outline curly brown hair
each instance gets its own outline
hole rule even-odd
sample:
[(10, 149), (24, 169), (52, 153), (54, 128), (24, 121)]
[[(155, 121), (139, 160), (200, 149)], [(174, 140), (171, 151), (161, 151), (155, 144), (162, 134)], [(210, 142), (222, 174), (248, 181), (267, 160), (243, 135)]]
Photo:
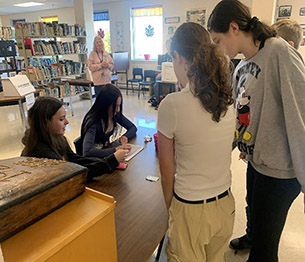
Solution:
[(212, 114), (212, 120), (219, 122), (226, 113), (229, 107), (233, 102), (232, 91), (230, 85), (230, 61), (221, 48), (215, 45), (212, 41), (208, 32), (200, 25), (195, 23), (190, 22), (183, 24), (178, 28), (173, 37), (170, 44), (170, 52), (173, 58), (175, 56), (174, 51), (185, 58), (190, 64), (187, 73), (190, 83), (190, 88), (194, 95), (200, 99), (202, 105), (206, 111)]

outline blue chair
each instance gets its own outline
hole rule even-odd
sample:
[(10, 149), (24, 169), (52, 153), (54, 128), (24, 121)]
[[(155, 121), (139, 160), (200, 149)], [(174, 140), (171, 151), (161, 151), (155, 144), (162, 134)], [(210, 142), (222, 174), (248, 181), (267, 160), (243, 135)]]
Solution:
[(142, 81), (139, 83), (139, 87), (138, 98), (140, 97), (140, 92), (143, 91), (143, 95), (144, 95), (144, 91), (147, 90), (145, 87), (151, 87), (151, 89), (152, 89), (156, 81), (156, 74), (157, 74), (155, 70), (144, 70), (144, 81)]
[(133, 68), (133, 77), (132, 79), (128, 79), (127, 84), (126, 94), (128, 95), (128, 91), (129, 83), (131, 83), (132, 92), (134, 92), (133, 85), (135, 83), (136, 83), (138, 87), (140, 81), (141, 82), (143, 79), (143, 69), (141, 68)]

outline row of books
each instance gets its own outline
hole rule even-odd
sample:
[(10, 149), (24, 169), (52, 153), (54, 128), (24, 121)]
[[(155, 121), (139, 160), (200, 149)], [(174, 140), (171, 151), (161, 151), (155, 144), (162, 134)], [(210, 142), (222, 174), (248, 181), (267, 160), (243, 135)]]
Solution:
[(87, 53), (87, 49), (85, 44), (82, 44), (77, 41), (70, 42), (54, 41), (36, 40), (32, 41), (30, 38), (26, 38), (25, 41), (25, 48), (31, 50), (31, 54), (34, 55), (47, 55), (45, 56), (53, 55), (72, 54), (76, 54)]
[(50, 79), (58, 78), (71, 75), (76, 75), (84, 73), (84, 64), (80, 62), (76, 62), (68, 60), (66, 61), (59, 61), (59, 63), (49, 65), (35, 66), (28, 66), (26, 67), (27, 75), (31, 82), (32, 81), (38, 81)]
[(39, 91), (39, 95), (42, 96), (51, 96), (57, 98), (64, 98), (70, 96), (76, 95), (82, 93), (86, 91), (84, 88), (85, 87), (77, 86), (72, 86), (61, 84), (57, 84), (55, 85), (50, 83), (48, 86), (39, 86), (35, 88)]
[(0, 38), (7, 39), (11, 39), (15, 38), (15, 32), (14, 28), (10, 27), (0, 27)]
[(40, 58), (32, 57), (28, 57), (28, 65), (31, 66), (35, 67), (38, 66), (50, 66), (52, 64), (56, 64), (57, 62), (57, 61), (55, 57), (47, 58)]
[(86, 36), (86, 32), (85, 28), (77, 24), (73, 25), (69, 25), (64, 23), (52, 22), (53, 23), (37, 22), (34, 22), (30, 23), (19, 23), (15, 24), (16, 36), (22, 37), (33, 36), (40, 36), (38, 37), (44, 36), (48, 37), (57, 36), (61, 36), (61, 37), (65, 36), (69, 37), (70, 36), (74, 37), (81, 36)]

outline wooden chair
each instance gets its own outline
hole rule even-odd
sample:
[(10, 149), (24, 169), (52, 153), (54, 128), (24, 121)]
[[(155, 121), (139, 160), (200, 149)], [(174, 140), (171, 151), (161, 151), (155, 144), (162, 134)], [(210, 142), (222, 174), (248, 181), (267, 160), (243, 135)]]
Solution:
[(140, 96), (140, 92), (143, 91), (143, 96), (146, 89), (145, 87), (147, 86), (151, 88), (152, 89), (156, 81), (156, 71), (154, 70), (144, 70), (144, 81), (139, 82), (139, 86), (138, 99)]
[(134, 91), (133, 86), (134, 83), (136, 83), (138, 87), (139, 83), (139, 82), (143, 81), (143, 69), (141, 68), (133, 68), (133, 77), (132, 79), (128, 79), (127, 84), (126, 94), (128, 94), (128, 91), (129, 83), (131, 83), (132, 92)]

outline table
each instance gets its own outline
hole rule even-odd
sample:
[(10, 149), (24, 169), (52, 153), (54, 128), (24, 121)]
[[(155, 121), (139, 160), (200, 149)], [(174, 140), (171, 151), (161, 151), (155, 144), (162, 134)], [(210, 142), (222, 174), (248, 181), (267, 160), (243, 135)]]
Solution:
[[(67, 85), (84, 86), (89, 88), (89, 97), (91, 105), (92, 105), (92, 87), (94, 87), (94, 83), (90, 80), (82, 79), (66, 79), (62, 81)], [(71, 89), (70, 92), (70, 96), (69, 94), (71, 110), (72, 116), (74, 116), (73, 103), (72, 105)]]
[(21, 96), (11, 97), (6, 97), (0, 96), (0, 106), (4, 106), (17, 105), (19, 106), (20, 116), (21, 114), (22, 123), (25, 130), (27, 126), (25, 111), (23, 105), (24, 101), (25, 103), (25, 98), (24, 96), (20, 97)]
[(170, 82), (158, 80), (156, 82), (157, 87), (156, 91), (157, 93), (155, 94), (157, 102), (160, 103), (160, 96), (163, 95), (163, 87), (168, 87), (169, 89), (170, 94), (171, 92), (175, 92), (176, 90), (176, 82)]
[(113, 173), (104, 175), (95, 179), (86, 185), (94, 189), (113, 196), (117, 202), (117, 207), (115, 211), (118, 257), (118, 262), (143, 262), (149, 260), (165, 233), (167, 229), (168, 215), (163, 197), (160, 178), (158, 182), (150, 182), (144, 179), (149, 175), (159, 176), (159, 168), (153, 141), (146, 144), (144, 142), (144, 136), (148, 134), (152, 137), (156, 130), (154, 129), (138, 127), (137, 137), (130, 142), (139, 145), (144, 145), (144, 150), (129, 161), (127, 169), (123, 171), (115, 170)]

